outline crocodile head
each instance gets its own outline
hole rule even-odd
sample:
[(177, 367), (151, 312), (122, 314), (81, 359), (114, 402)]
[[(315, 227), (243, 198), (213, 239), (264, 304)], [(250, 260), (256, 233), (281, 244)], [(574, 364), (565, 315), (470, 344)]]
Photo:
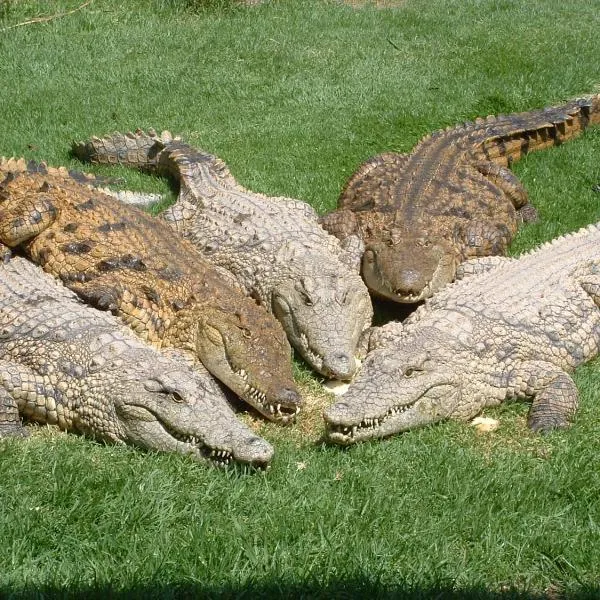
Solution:
[(284, 424), (294, 419), (300, 409), (301, 399), (292, 375), (291, 348), (279, 323), (261, 307), (251, 303), (239, 310), (232, 311), (203, 307), (195, 310), (197, 326), (195, 340), (196, 354), (209, 371), (241, 398), (269, 419)]
[(358, 275), (350, 274), (346, 277), (342, 277), (337, 273), (329, 275), (325, 274), (317, 276), (304, 275), (296, 280), (284, 280), (275, 287), (272, 294), (272, 310), (282, 324), (290, 342), (308, 364), (316, 371), (330, 378), (349, 380), (356, 371), (357, 363), (355, 357), (359, 340), (362, 333), (371, 323), (373, 311), (368, 291)]
[(385, 242), (375, 241), (366, 244), (362, 262), (362, 275), (369, 289), (379, 296), (401, 303), (415, 303), (426, 299), (454, 279), (457, 262), (452, 247), (442, 239), (433, 239), (422, 236), (416, 237), (408, 233)]
[[(166, 356), (138, 342), (125, 341), (113, 333), (102, 335), (90, 344), (94, 352), (88, 364), (88, 371), (98, 394), (89, 393), (78, 411), (79, 428), (93, 432), (98, 437), (129, 443), (151, 450), (170, 451), (190, 455), (193, 459), (223, 466), (233, 462), (263, 467), (268, 465), (273, 455), (273, 448), (238, 421), (217, 384), (201, 366), (191, 367), (173, 350)], [(107, 412), (107, 398), (111, 400), (112, 408)], [(103, 398), (95, 404), (94, 397)]]
[(357, 378), (342, 399), (324, 411), (328, 439), (336, 444), (347, 445), (363, 440), (386, 437), (396, 433), (431, 424), (451, 417), (466, 418), (477, 413), (482, 407), (464, 393), (465, 380), (469, 377), (464, 371), (464, 356), (460, 360), (456, 357), (465, 349), (457, 347), (449, 337), (439, 333), (435, 330), (421, 329), (418, 335), (404, 336), (391, 347), (385, 347), (374, 350), (367, 357)]

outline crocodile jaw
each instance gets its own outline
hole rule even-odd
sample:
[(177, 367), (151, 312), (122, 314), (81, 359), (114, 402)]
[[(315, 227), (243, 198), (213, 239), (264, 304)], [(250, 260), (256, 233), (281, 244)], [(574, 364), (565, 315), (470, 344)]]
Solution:
[(398, 399), (389, 401), (387, 409), (365, 411), (357, 414), (360, 406), (365, 406), (365, 398), (347, 397), (325, 410), (324, 417), (326, 424), (326, 436), (330, 442), (341, 445), (349, 445), (370, 439), (387, 437), (401, 432), (435, 423), (449, 417), (451, 412), (448, 407), (455, 405), (461, 392), (454, 385), (441, 384), (425, 391), (422, 396), (411, 402)]
[(292, 421), (299, 412), (302, 400), (292, 376), (290, 356), (291, 350), (283, 331), (275, 320), (272, 320), (278, 328), (258, 333), (269, 340), (269, 346), (261, 339), (256, 339), (249, 330), (227, 321), (227, 316), (218, 313), (216, 316), (204, 316), (198, 324), (194, 351), (208, 369), (238, 396), (270, 420), (283, 424)]
[(464, 374), (452, 363), (451, 358), (444, 356), (443, 360), (436, 359), (435, 353), (424, 349), (430, 347), (431, 340), (412, 339), (408, 336), (404, 336), (389, 347), (374, 350), (368, 355), (358, 376), (342, 399), (324, 411), (324, 417), (328, 439), (334, 443), (345, 445), (368, 439), (385, 437), (399, 432), (434, 423), (452, 416), (461, 401)]
[[(129, 404), (118, 410), (121, 428), (128, 442), (147, 449), (175, 452), (190, 456), (195, 460), (222, 467), (235, 463), (246, 464), (258, 467), (266, 467), (272, 459), (273, 449), (266, 441), (248, 432), (242, 438), (224, 439), (220, 442), (211, 442), (201, 432), (190, 433), (195, 429), (186, 423), (181, 423), (181, 429), (175, 429), (173, 422), (169, 423), (153, 412), (139, 405)], [(211, 419), (211, 415), (206, 415), (208, 423)]]
[[(220, 387), (202, 366), (197, 364), (192, 368), (181, 370), (172, 361), (178, 359), (178, 351), (168, 351), (169, 356), (156, 356), (152, 362), (137, 360), (137, 364), (148, 364), (147, 378), (141, 379), (135, 374), (128, 380), (122, 380), (122, 391), (114, 401), (114, 413), (119, 425), (120, 438), (148, 449), (172, 451), (190, 455), (196, 460), (209, 462), (218, 466), (225, 466), (233, 462), (247, 464), (260, 467), (268, 465), (273, 455), (273, 449), (268, 443), (257, 436), (237, 419)], [(136, 358), (135, 349), (129, 356), (133, 362)], [(182, 356), (180, 362), (186, 361)]]

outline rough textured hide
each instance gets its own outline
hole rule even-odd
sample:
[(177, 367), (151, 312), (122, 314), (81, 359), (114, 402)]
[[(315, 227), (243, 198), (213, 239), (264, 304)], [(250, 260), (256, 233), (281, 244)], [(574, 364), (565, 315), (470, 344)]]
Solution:
[(165, 132), (160, 134), (139, 132), (124, 135), (117, 133), (74, 145), (74, 153), (83, 160), (111, 164), (118, 163), (171, 175), (179, 183), (180, 191), (177, 203), (163, 214), (176, 231), (193, 241), (209, 262), (231, 271), (247, 292), (280, 320), (292, 345), (312, 368), (330, 378), (349, 379), (356, 369), (355, 357), (361, 334), (370, 326), (372, 315), (371, 299), (358, 271), (362, 246), (357, 237), (349, 237), (342, 244), (320, 226), (315, 211), (307, 203), (282, 197), (268, 197), (245, 189), (236, 182), (224, 162), (214, 156), (191, 147)]
[(465, 262), (461, 280), (449, 285), (423, 304), (402, 324), (394, 322), (374, 331), (371, 336), (369, 353), (356, 380), (342, 399), (324, 412), (329, 439), (335, 443), (347, 444), (366, 439), (385, 436), (448, 418), (470, 419), (484, 407), (515, 399), (533, 399), (527, 423), (534, 431), (546, 431), (568, 425), (577, 408), (578, 394), (569, 372), (598, 354), (600, 339), (600, 223), (548, 243), (518, 259), (486, 257)]
[(528, 221), (536, 218), (535, 209), (528, 203), (526, 190), (508, 167), (525, 153), (559, 144), (580, 134), (588, 125), (600, 123), (600, 94), (588, 98), (575, 100), (561, 106), (506, 116), (491, 116), (431, 134), (422, 139), (410, 154), (385, 153), (366, 160), (350, 178), (340, 196), (337, 210), (321, 218), (323, 226), (342, 240), (351, 235), (360, 237), (366, 246), (362, 261), (362, 275), (372, 293), (401, 303), (415, 303), (429, 297), (453, 279), (458, 263), (473, 257), (504, 254), (517, 229), (519, 220)]
[(29, 258), (60, 279), (83, 299), (97, 308), (113, 311), (142, 338), (159, 347), (174, 347), (190, 352), (202, 362), (208, 370), (241, 397), (270, 419), (285, 422), (297, 414), (300, 400), (291, 372), (291, 350), (279, 322), (243, 293), (230, 274), (207, 263), (191, 243), (172, 234), (171, 229), (162, 221), (68, 177), (33, 170), (22, 172), (8, 171), (0, 186), (0, 242), (5, 245), (4, 256), (9, 253), (8, 249), (17, 247)]
[(260, 466), (268, 465), (273, 453), (272, 447), (237, 420), (218, 385), (200, 364), (193, 366), (179, 351), (169, 350), (162, 353), (139, 340), (113, 316), (82, 304), (74, 294), (38, 267), (18, 256), (0, 266), (0, 437), (26, 435), (27, 431), (21, 424), (20, 418), (56, 425), (65, 430), (83, 433), (108, 442), (133, 444), (147, 449), (180, 452), (198, 460), (223, 465), (233, 461)]

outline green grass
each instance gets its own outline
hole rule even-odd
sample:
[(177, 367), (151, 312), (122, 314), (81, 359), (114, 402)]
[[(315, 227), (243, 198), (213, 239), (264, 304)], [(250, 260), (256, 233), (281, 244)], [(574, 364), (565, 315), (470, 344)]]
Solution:
[[(100, 445), (86, 439), (41, 429), (28, 442), (0, 444), (0, 597), (120, 597), (493, 598), (597, 598), (600, 594), (600, 475), (596, 466), (598, 454), (600, 363), (591, 363), (576, 371), (582, 406), (572, 429), (544, 437), (533, 436), (525, 427), (526, 405), (509, 405), (485, 413), (501, 420), (500, 430), (484, 436), (465, 424), (448, 423), (343, 451), (318, 443), (319, 431), (307, 435), (301, 423), (284, 431), (262, 424), (259, 431), (274, 443), (278, 453), (268, 473), (208, 470), (184, 458)], [(333, 207), (343, 182), (361, 160), (381, 150), (408, 151), (424, 133), (481, 115), (541, 107), (595, 90), (600, 82), (600, 1), (409, 0), (397, 10), (355, 9), (333, 2), (275, 1), (251, 8), (221, 6), (199, 11), (200, 3), (187, 3), (190, 11), (165, 0), (96, 0), (86, 8), (46, 24), (32, 24), (0, 32), (0, 155), (18, 155), (81, 167), (68, 154), (70, 141), (117, 130), (163, 127), (224, 158), (240, 181), (252, 190), (307, 199), (321, 212)], [(600, 194), (591, 190), (600, 180), (600, 127), (559, 148), (531, 155), (514, 166), (541, 215), (540, 223), (524, 227), (513, 244), (513, 254), (600, 218)], [(41, 2), (0, 0), (0, 29), (37, 16), (70, 10), (80, 2)], [(125, 178), (125, 187), (168, 193), (165, 181), (120, 169), (96, 171)], [(297, 374), (311, 397), (319, 397), (315, 382), (300, 365)]]

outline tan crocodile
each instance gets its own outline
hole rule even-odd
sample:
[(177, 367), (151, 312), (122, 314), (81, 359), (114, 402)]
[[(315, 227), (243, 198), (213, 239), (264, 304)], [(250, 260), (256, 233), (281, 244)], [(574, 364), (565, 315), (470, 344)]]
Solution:
[(106, 442), (131, 444), (151, 450), (170, 451), (188, 455), (196, 460), (221, 466), (234, 462), (263, 466), (269, 464), (274, 449), (237, 420), (216, 380), (199, 364), (190, 365), (181, 351), (170, 349), (161, 352), (140, 340), (114, 316), (85, 305), (58, 281), (24, 258), (15, 257), (0, 267), (0, 437), (26, 437), (30, 431), (21, 424), (21, 419), (54, 425), (64, 430), (81, 433)]
[(176, 347), (193, 353), (209, 371), (268, 418), (285, 423), (297, 413), (300, 400), (291, 372), (291, 349), (279, 323), (234, 285), (232, 276), (208, 264), (190, 242), (173, 236), (168, 225), (135, 208), (59, 173), (45, 172), (43, 167), (4, 172), (6, 176), (0, 185), (0, 241), (5, 247), (16, 248), (59, 279), (94, 307), (113, 311), (141, 337), (158, 347)]
[(362, 275), (372, 293), (398, 302), (415, 303), (430, 296), (454, 278), (457, 265), (468, 258), (490, 255), (504, 254), (517, 229), (519, 220), (534, 220), (537, 214), (528, 202), (525, 189), (508, 167), (528, 152), (557, 145), (580, 134), (589, 125), (600, 123), (600, 94), (586, 98), (574, 100), (561, 106), (505, 116), (483, 118), (431, 134), (422, 139), (410, 154), (385, 153), (367, 160), (349, 179), (338, 202), (338, 209), (322, 218), (323, 226), (342, 240), (351, 235), (359, 235), (366, 245), (362, 260)]

